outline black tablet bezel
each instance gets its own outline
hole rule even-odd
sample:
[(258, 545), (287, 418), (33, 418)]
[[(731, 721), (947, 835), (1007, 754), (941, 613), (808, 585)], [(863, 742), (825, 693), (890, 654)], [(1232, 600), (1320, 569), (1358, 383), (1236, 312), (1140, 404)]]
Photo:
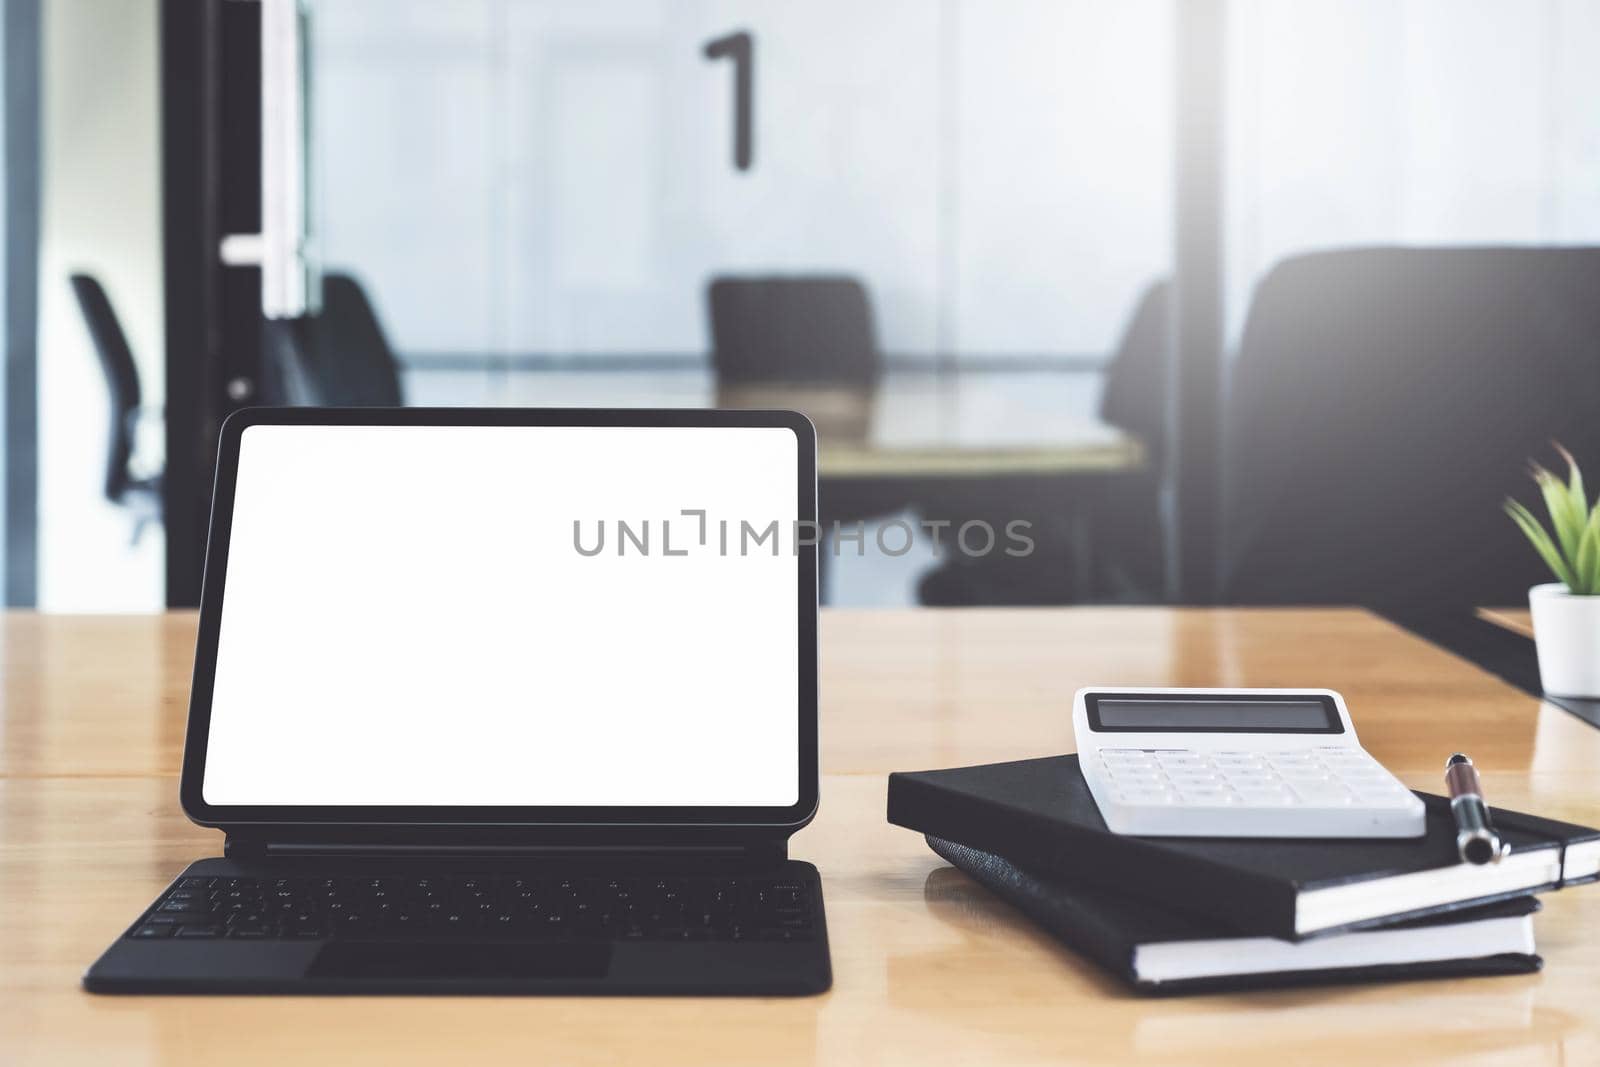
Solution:
[(814, 815), (818, 801), (817, 546), (801, 545), (797, 550), (799, 780), (796, 803), (788, 807), (364, 806), (246, 806), (206, 804), (203, 795), (204, 771), (240, 446), (244, 431), (258, 425), (395, 426), (502, 426), (786, 428), (797, 437), (797, 514), (802, 522), (817, 522), (815, 429), (806, 417), (793, 411), (676, 409), (254, 408), (236, 411), (221, 426), (180, 792), (181, 807), (194, 822), (211, 827), (259, 829), (270, 826), (429, 828), (460, 827), (571, 830), (578, 828), (684, 828), (799, 829)]

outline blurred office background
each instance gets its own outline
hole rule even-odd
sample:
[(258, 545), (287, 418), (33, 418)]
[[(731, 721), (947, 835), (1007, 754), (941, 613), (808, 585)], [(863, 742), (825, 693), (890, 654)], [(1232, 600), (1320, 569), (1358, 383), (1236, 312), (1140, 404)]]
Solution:
[[(826, 600), (851, 605), (1247, 600), (1494, 599), (1537, 580), (1497, 508), (1530, 453), (1559, 436), (1600, 466), (1597, 406), (1600, 206), (1600, 5), (1576, 0), (812, 0), (49, 0), (8, 0), (4, 12), (6, 601), (51, 610), (154, 610), (197, 600), (213, 437), (227, 411), (257, 402), (494, 405), (793, 403), (822, 428), (823, 517), (868, 524), (864, 552), (849, 543), (825, 568)], [(1037, 550), (1025, 559), (935, 551), (923, 522), (1031, 521)], [(1370, 545), (1338, 524), (1351, 513), (1376, 532)], [(1391, 573), (1348, 559), (1391, 558)], [(1408, 507), (1450, 520), (1430, 529)]]

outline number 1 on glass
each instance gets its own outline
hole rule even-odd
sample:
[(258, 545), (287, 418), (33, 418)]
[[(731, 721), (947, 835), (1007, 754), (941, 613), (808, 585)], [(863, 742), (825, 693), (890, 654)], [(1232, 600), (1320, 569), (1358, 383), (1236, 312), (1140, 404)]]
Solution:
[(731, 58), (734, 66), (734, 136), (733, 155), (735, 168), (741, 171), (750, 169), (753, 156), (752, 118), (753, 52), (753, 38), (747, 31), (739, 31), (708, 41), (704, 47), (704, 55), (709, 59)]

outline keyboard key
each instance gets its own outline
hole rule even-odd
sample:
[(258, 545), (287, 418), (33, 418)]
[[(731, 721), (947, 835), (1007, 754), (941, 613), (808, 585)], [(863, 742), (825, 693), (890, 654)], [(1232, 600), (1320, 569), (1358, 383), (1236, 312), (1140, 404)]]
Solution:
[(150, 939), (167, 937), (171, 935), (174, 928), (171, 924), (144, 924), (134, 930), (131, 936), (137, 939)]
[(199, 913), (203, 914), (209, 912), (210, 908), (206, 902), (198, 900), (187, 900), (173, 901), (169, 900), (160, 906), (159, 911), (165, 913), (177, 913), (188, 914)]
[(224, 926), (213, 924), (205, 925), (185, 925), (178, 927), (174, 936), (181, 938), (215, 938), (222, 937), (225, 931)]

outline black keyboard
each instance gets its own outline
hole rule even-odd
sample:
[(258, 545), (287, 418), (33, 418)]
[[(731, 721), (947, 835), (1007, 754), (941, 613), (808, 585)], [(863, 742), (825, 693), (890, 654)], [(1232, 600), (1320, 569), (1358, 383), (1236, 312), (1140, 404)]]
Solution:
[(185, 877), (168, 890), (127, 934), (130, 939), (381, 939), (436, 938), (521, 939), (545, 941), (626, 940), (801, 941), (814, 937), (814, 894), (805, 882), (759, 877), (628, 877), (450, 873), (433, 876), (288, 877), (284, 878)]

